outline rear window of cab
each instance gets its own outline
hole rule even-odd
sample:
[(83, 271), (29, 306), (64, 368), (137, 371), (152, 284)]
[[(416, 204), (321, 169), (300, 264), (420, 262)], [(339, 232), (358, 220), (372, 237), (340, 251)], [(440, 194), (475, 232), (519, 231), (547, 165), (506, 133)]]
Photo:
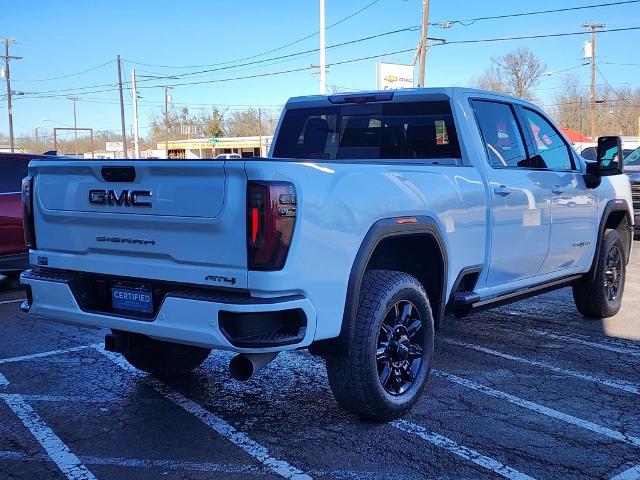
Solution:
[(274, 147), (273, 158), (285, 158), (323, 160), (358, 159), (426, 159), (461, 158), (459, 143), (449, 101), (416, 102), (334, 106), (290, 109), (286, 111)]

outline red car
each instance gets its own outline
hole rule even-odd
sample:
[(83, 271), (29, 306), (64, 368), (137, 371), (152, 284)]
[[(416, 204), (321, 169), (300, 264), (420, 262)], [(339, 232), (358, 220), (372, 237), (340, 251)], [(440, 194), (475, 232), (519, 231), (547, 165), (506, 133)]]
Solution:
[(21, 183), (23, 178), (27, 176), (28, 164), (31, 159), (38, 158), (47, 158), (46, 156), (29, 154), (22, 154), (0, 153), (0, 274), (17, 272), (25, 269), (28, 265), (27, 250), (25, 246), (22, 224)]

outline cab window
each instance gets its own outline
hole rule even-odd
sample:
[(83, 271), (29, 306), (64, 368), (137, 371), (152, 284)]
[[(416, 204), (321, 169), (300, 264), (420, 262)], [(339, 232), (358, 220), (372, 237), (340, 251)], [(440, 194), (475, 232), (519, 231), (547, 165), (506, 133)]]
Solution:
[(568, 145), (552, 124), (542, 116), (532, 110), (525, 108), (523, 112), (536, 148), (538, 157), (538, 164), (534, 167), (565, 171), (575, 169)]
[(308, 108), (293, 108), (286, 111), (275, 144), (273, 156), (279, 158), (334, 160), (348, 160), (427, 159), (436, 162), (446, 159), (455, 164), (455, 159), (462, 158), (451, 107), (448, 101), (425, 101), (421, 102), (399, 102), (382, 104), (331, 106)]

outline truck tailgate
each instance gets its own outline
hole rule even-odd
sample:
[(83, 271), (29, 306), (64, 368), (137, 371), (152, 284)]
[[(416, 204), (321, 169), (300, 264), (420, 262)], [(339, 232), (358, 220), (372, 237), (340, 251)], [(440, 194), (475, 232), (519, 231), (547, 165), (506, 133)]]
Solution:
[[(243, 162), (205, 161), (155, 161), (46, 160), (31, 162), (30, 171), (35, 177), (35, 224), (37, 248), (31, 259), (32, 263), (39, 263), (38, 257), (45, 257), (49, 267), (134, 277), (239, 288), (246, 288), (247, 276), (246, 231), (246, 179)], [(118, 176), (127, 166), (128, 177)], [(129, 174), (135, 170), (135, 179)]]

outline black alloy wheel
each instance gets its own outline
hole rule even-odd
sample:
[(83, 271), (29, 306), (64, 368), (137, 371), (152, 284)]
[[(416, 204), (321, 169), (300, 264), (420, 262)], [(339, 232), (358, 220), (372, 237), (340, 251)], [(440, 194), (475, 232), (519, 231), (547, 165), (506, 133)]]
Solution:
[(584, 278), (573, 285), (573, 296), (577, 309), (584, 317), (594, 319), (608, 318), (617, 314), (621, 307), (624, 292), (627, 260), (625, 250), (626, 246), (617, 230), (613, 229), (607, 229), (601, 241), (602, 245), (594, 261), (593, 269)]
[(423, 324), (418, 310), (410, 301), (402, 300), (393, 305), (388, 311), (381, 325), (377, 344), (376, 361), (380, 383), (387, 393), (394, 395), (400, 395), (407, 391), (413, 383), (422, 362), (423, 350)]
[(607, 257), (606, 264), (604, 288), (606, 297), (611, 302), (615, 301), (619, 295), (622, 278), (622, 255), (618, 247), (615, 245), (610, 248)]

